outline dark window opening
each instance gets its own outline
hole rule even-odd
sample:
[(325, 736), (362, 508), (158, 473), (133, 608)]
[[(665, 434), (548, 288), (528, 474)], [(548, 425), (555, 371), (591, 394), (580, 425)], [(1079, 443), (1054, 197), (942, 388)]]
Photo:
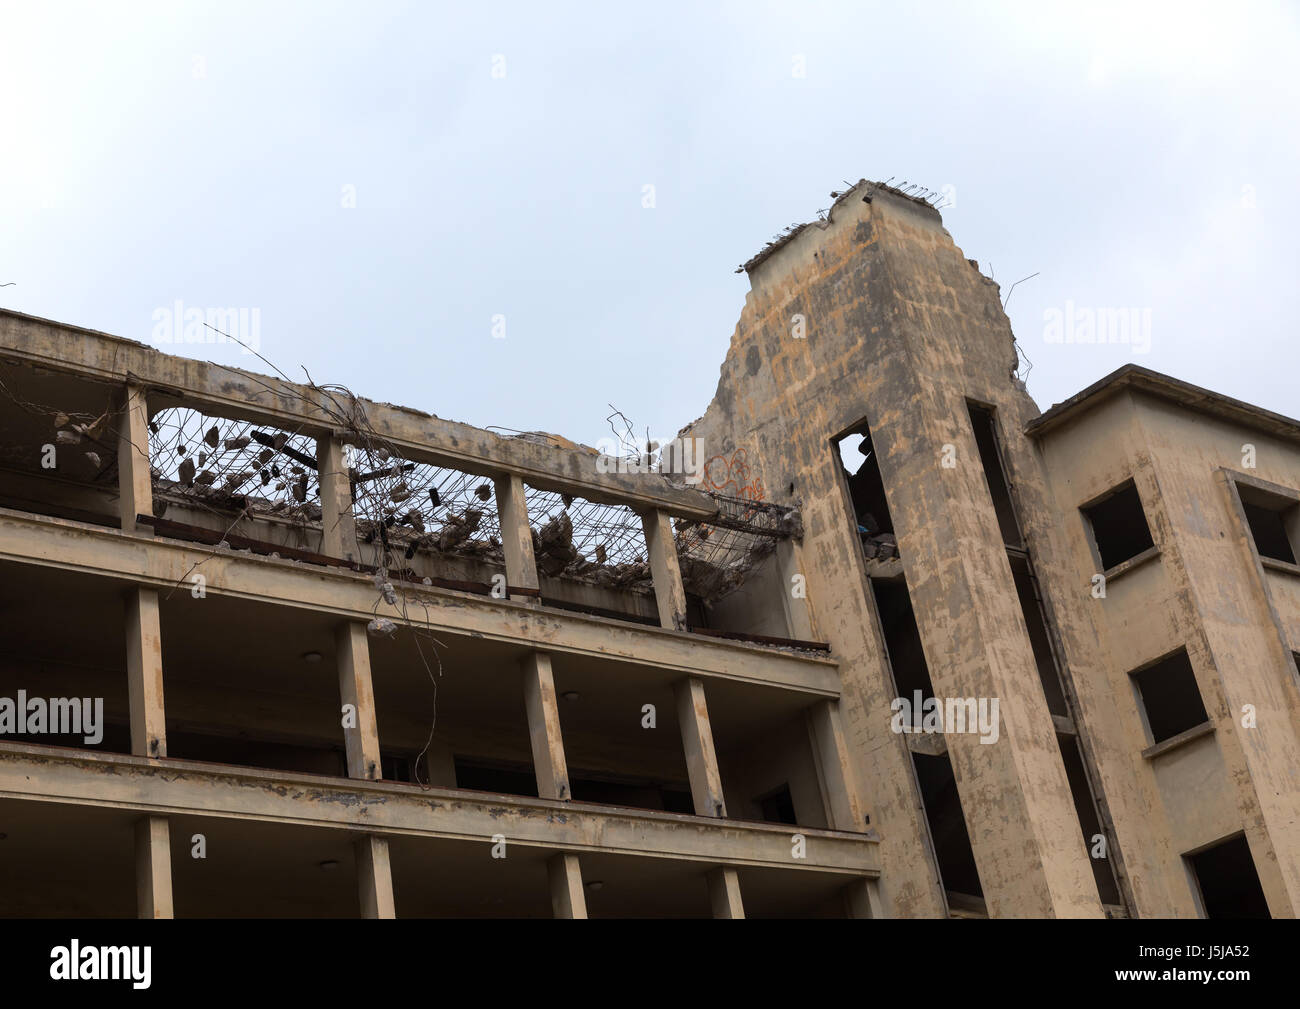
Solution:
[(868, 559), (890, 560), (898, 554), (895, 532), (885, 495), (879, 464), (869, 431), (865, 426), (835, 441), (835, 449), (846, 478), (859, 540)]
[(393, 781), (410, 783), (414, 781), (411, 770), (412, 762), (408, 757), (391, 754), (381, 754), (382, 779), (386, 781)]
[(1051, 644), (1042, 602), (1039, 596), (1037, 585), (1026, 558), (1011, 556), (1009, 560), (1018, 596), (1049, 711), (1054, 715), (1069, 717), (1069, 712)]
[(983, 893), (948, 754), (934, 756), (912, 753), (944, 890), (983, 898)]
[(1271, 916), (1245, 836), (1238, 836), (1194, 855), (1186, 856), (1200, 890), (1206, 918), (1248, 918), (1267, 919)]
[(923, 700), (935, 695), (907, 587), (903, 580), (870, 579), (896, 689), (901, 697), (911, 701), (915, 691), (920, 690)]
[(766, 822), (797, 825), (797, 819), (791, 792), (788, 783), (768, 794), (756, 800), (760, 807), (762, 820)]
[(172, 758), (283, 771), (343, 777), (347, 776), (346, 754), (342, 745), (295, 743), (241, 736), (174, 730), (169, 727), (167, 738), (168, 756)]
[(454, 758), (456, 787), (471, 790), (532, 797), (538, 797), (537, 781), (535, 771), (521, 767), (482, 763), (459, 757)]
[(1179, 652), (1131, 674), (1137, 686), (1153, 743), (1158, 743), (1209, 721), (1190, 661), (1185, 650)]
[(1082, 509), (1091, 524), (1094, 538), (1101, 559), (1103, 570), (1108, 570), (1154, 546), (1140, 497), (1134, 484), (1131, 481), (1097, 503)]
[(592, 776), (589, 772), (575, 771), (570, 774), (570, 786), (572, 798), (577, 801), (685, 814), (689, 815), (695, 813), (692, 796), (689, 791), (664, 785), (659, 782), (627, 780), (616, 781)]
[(992, 411), (968, 401), (967, 405), (986, 481), (995, 510), (1004, 544), (1020, 548), (1023, 543), (1003, 465)]
[(1296, 554), (1288, 526), (1294, 527), (1300, 526), (1300, 506), (1282, 499), (1270, 498), (1266, 504), (1262, 497), (1247, 501), (1243, 495), (1243, 507), (1248, 525), (1257, 550), (1261, 556), (1291, 564), (1296, 564)]
[[(1078, 741), (1075, 737), (1058, 734), (1057, 739), (1080, 826), (1100, 899), (1103, 904), (1117, 905), (1122, 904), (1113, 865), (1109, 841), (1102, 830), (1096, 807), (1089, 787), (1088, 780)], [(1104, 839), (1105, 847), (1100, 849), (1096, 840), (1099, 835)], [(1096, 850), (1104, 851), (1104, 857), (1095, 857)]]

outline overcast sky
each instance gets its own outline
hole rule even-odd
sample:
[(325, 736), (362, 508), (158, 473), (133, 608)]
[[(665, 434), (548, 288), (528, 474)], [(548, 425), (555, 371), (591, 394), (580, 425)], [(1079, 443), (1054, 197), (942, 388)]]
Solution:
[[(564, 4), (224, 3), (204, 4), (0, 3), (0, 284), (0, 306), (149, 342), (172, 306), (257, 309), (261, 351), (292, 377), (345, 383), (360, 394), (484, 426), (553, 431), (591, 443), (605, 435), (609, 402), (656, 436), (670, 436), (707, 407), (749, 283), (732, 271), (786, 224), (813, 219), (844, 180), (905, 178), (956, 197), (942, 216), (958, 245), (1007, 288), (1025, 275), (1007, 310), (1032, 366), (1028, 388), (1044, 410), (1129, 360), (1287, 414), (1297, 416), (1300, 202), (1300, 4), (1080, 3), (1081, 14), (1050, 3), (964, 4)], [(1049, 343), (1050, 322), (1072, 310), (1135, 309), (1150, 346)], [(164, 349), (267, 371), (235, 346), (174, 344)]]

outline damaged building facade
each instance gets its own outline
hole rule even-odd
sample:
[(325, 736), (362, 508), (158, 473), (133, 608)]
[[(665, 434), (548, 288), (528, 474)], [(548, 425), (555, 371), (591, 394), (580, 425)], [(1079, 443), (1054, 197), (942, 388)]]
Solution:
[[(652, 465), (611, 466), (592, 450), (542, 432), (506, 436), (317, 386), (162, 354), (139, 343), (5, 311), (0, 318), (0, 913), (10, 916), (1294, 917), (1300, 897), (1300, 422), (1131, 366), (1041, 414), (1027, 394), (997, 286), (961, 254), (931, 206), (889, 186), (863, 182), (838, 195), (826, 219), (791, 230), (745, 265), (752, 285), (712, 403)], [(100, 700), (102, 725), (70, 724), (79, 699)]]

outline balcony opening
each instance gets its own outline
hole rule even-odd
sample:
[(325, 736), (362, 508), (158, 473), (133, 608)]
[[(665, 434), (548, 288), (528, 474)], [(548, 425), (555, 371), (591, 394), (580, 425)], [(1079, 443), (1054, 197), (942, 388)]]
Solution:
[(1093, 503), (1081, 508), (1090, 525), (1103, 570), (1108, 570), (1136, 556), (1154, 545), (1141, 500), (1134, 482), (1130, 480)]
[(1050, 638), (1038, 584), (1027, 557), (1011, 555), (1009, 560), (1016, 589), (1038, 672), (1050, 713), (1057, 716), (1068, 717), (1070, 713), (1067, 704)]
[(903, 580), (872, 579), (871, 584), (896, 688), (900, 696), (911, 700), (915, 691), (921, 691), (923, 701), (935, 695), (907, 587)]
[(883, 480), (869, 428), (865, 423), (834, 441), (835, 451), (842, 467), (849, 491), (853, 516), (857, 529), (858, 538), (867, 559), (889, 560), (898, 556), (896, 536), (883, 485)]
[(983, 892), (950, 761), (948, 754), (929, 755), (914, 752), (912, 756), (944, 890), (965, 896), (983, 898)]
[(1245, 835), (1239, 835), (1194, 854), (1185, 856), (1200, 892), (1206, 918), (1238, 919), (1243, 918), (1267, 919), (1271, 916)]
[(1295, 499), (1273, 494), (1248, 485), (1237, 484), (1250, 533), (1260, 557), (1295, 565), (1300, 547), (1300, 504)]
[(993, 410), (967, 401), (968, 410), (986, 481), (993, 503), (1004, 545), (1020, 548), (1024, 546), (1003, 464)]
[(1109, 838), (1102, 829), (1095, 802), (1091, 793), (1079, 743), (1076, 737), (1058, 733), (1057, 738), (1074, 804), (1100, 899), (1104, 905), (1122, 905), (1111, 855)]
[(1153, 745), (1164, 741), (1209, 721), (1190, 660), (1185, 650), (1179, 651), (1157, 662), (1130, 673), (1136, 687)]

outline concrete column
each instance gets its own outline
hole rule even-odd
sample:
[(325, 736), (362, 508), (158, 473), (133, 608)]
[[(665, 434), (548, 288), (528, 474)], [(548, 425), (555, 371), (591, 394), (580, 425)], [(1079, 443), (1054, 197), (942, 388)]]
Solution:
[(863, 878), (848, 884), (844, 891), (845, 904), (849, 917), (869, 919), (886, 917), (885, 909), (879, 895), (877, 880)]
[(571, 797), (550, 656), (546, 653), (533, 651), (521, 660), (527, 716), (539, 796), (543, 798), (565, 800)]
[(683, 740), (695, 811), (698, 816), (726, 817), (725, 803), (706, 701), (703, 681), (693, 676), (676, 683), (675, 690), (678, 719)]
[[(494, 480), (502, 547), (505, 559), (507, 584), (512, 587), (535, 589), (540, 587), (533, 547), (532, 535), (526, 504), (526, 492), (522, 478), (512, 473)], [(536, 602), (535, 598), (524, 596), (525, 601)]]
[(708, 873), (708, 884), (714, 919), (741, 919), (745, 917), (739, 884), (737, 870), (729, 868), (717, 868)]
[(323, 531), (321, 551), (327, 556), (355, 561), (360, 560), (360, 549), (357, 541), (351, 488), (346, 455), (342, 439), (332, 434), (317, 439), (317, 460)]
[(548, 862), (548, 872), (554, 917), (562, 919), (587, 919), (587, 912), (580, 865), (577, 854), (560, 853), (552, 857)]
[(372, 834), (356, 839), (355, 846), (361, 917), (371, 919), (395, 919), (395, 907), (391, 876), (391, 867), (387, 839)]
[(136, 821), (135, 830), (136, 881), (138, 918), (174, 918), (172, 891), (169, 822), (165, 816), (146, 816)]
[(344, 729), (348, 777), (378, 780), (381, 776), (380, 752), (369, 655), (365, 624), (358, 621), (346, 621), (336, 627), (336, 644), (341, 704), (354, 706), (355, 726), (345, 724)]
[(669, 515), (661, 510), (656, 509), (641, 515), (660, 620), (663, 627), (678, 630), (687, 630), (687, 609), (686, 596)]
[(802, 562), (802, 551), (800, 545), (791, 539), (783, 539), (778, 541), (775, 555), (782, 587), (782, 601), (790, 638), (806, 641), (816, 640), (812, 614), (806, 595), (806, 577)]
[(811, 742), (830, 824), (833, 829), (861, 832), (865, 829), (865, 823), (857, 795), (853, 773), (837, 701), (826, 699), (818, 702), (809, 709), (807, 717)]
[(151, 527), (136, 525), (136, 514), (152, 515), (152, 485), (149, 462), (149, 437), (146, 395), (143, 387), (133, 383), (127, 385), (121, 400), (122, 412), (118, 420), (118, 462), (120, 521), (122, 530), (152, 535)]
[(158, 593), (155, 589), (137, 587), (126, 592), (126, 644), (131, 743), (134, 756), (165, 757), (167, 753)]

